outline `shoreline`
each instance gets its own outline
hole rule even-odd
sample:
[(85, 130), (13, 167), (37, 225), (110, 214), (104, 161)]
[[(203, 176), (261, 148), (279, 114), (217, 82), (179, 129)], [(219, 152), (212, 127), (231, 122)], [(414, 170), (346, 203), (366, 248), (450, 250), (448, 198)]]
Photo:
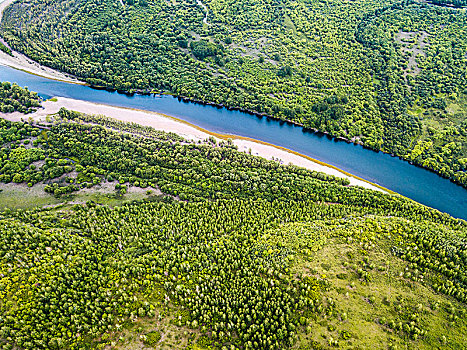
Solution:
[(71, 76), (60, 72), (48, 67), (41, 65), (35, 61), (20, 53), (12, 50), (13, 56), (10, 56), (4, 52), (0, 50), (0, 65), (2, 65), (34, 75), (57, 81), (80, 85), (89, 85)]
[(0, 112), (0, 117), (13, 121), (26, 121), (30, 118), (36, 121), (44, 120), (47, 115), (55, 114), (63, 107), (75, 111), (87, 114), (102, 115), (125, 122), (131, 122), (167, 132), (173, 132), (187, 139), (194, 140), (204, 140), (210, 137), (214, 137), (218, 140), (232, 139), (233, 143), (238, 147), (238, 151), (248, 153), (251, 149), (251, 154), (268, 159), (280, 159), (282, 164), (293, 164), (307, 169), (321, 172), (343, 178), (348, 178), (351, 186), (358, 186), (393, 194), (394, 192), (325, 163), (291, 150), (265, 142), (235, 135), (214, 133), (174, 117), (154, 112), (102, 104), (62, 97), (55, 97), (53, 100), (42, 101), (42, 108), (31, 114), (22, 114), (17, 112), (6, 114)]

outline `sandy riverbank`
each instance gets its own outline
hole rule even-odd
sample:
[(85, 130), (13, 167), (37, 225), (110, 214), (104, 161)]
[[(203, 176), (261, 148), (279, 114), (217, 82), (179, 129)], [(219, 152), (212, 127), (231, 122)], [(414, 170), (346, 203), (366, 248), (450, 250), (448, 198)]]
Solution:
[[(74, 77), (56, 70), (43, 66), (24, 55), (18, 52), (13, 51), (13, 57), (0, 50), (0, 64), (3, 65), (9, 66), (13, 68), (29, 72), (30, 73), (41, 76), (51, 79), (63, 81), (80, 84), (85, 84)], [(3, 12), (6, 7), (16, 0), (0, 0), (0, 20), (3, 16)]]
[(26, 120), (32, 118), (37, 121), (44, 120), (47, 115), (57, 113), (62, 107), (84, 113), (88, 114), (103, 115), (119, 120), (127, 122), (133, 122), (141, 125), (150, 126), (156, 129), (176, 133), (185, 138), (194, 140), (205, 139), (211, 136), (218, 138), (231, 138), (239, 151), (248, 152), (251, 150), (251, 154), (260, 156), (269, 159), (280, 159), (284, 165), (291, 163), (308, 169), (322, 172), (340, 177), (348, 178), (351, 185), (361, 186), (363, 187), (381, 191), (383, 190), (370, 183), (344, 173), (337, 169), (317, 162), (311, 159), (280, 147), (240, 137), (225, 135), (212, 134), (205, 130), (175, 118), (152, 112), (111, 106), (84, 101), (60, 97), (56, 97), (56, 102), (50, 100), (42, 102), (43, 108), (32, 114), (26, 115), (18, 113), (4, 114), (0, 112), (0, 117), (14, 121)]
[(4, 65), (7, 66), (30, 73), (47, 78), (62, 81), (73, 83), (81, 84), (85, 84), (77, 79), (60, 72), (47, 67), (43, 66), (36, 62), (30, 59), (24, 55), (17, 52), (13, 51), (13, 56), (10, 56), (2, 51), (0, 51), (0, 65)]

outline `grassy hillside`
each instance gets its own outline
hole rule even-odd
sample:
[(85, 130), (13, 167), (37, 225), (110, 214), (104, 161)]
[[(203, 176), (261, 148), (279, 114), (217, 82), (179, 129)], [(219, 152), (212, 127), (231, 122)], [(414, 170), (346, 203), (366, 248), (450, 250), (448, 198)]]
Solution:
[(89, 116), (63, 109), (40, 126), (1, 120), (0, 197), (3, 208), (0, 219), (0, 344), (5, 349), (332, 349), (465, 349), (467, 286), (466, 222), (400, 197), (351, 186), (345, 180), (238, 152), (229, 142), (194, 142), (149, 128), (101, 117)]
[(208, 0), (202, 2), (206, 9), (194, 0), (169, 1), (137, 0), (120, 1), (110, 0), (23, 1), (19, 0), (6, 10), (1, 27), (2, 35), (12, 47), (42, 63), (76, 75), (91, 83), (132, 91), (139, 89), (150, 91), (168, 90), (175, 94), (268, 114), (281, 119), (286, 119), (398, 155), (466, 185), (467, 147), (466, 130), (467, 15), (464, 9), (444, 7), (422, 2), (382, 0), (375, 1), (305, 0), (280, 2), (269, 0), (254, 1)]

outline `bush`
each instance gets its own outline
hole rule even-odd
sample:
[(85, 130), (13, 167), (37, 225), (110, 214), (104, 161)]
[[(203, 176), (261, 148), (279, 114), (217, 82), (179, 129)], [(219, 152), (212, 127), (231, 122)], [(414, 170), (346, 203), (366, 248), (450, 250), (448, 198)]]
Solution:
[(151, 332), (146, 334), (146, 338), (144, 342), (145, 344), (153, 347), (160, 341), (161, 337), (161, 333), (158, 331), (153, 331)]
[(216, 45), (205, 40), (201, 40), (199, 41), (192, 41), (190, 45), (192, 52), (195, 57), (199, 59), (203, 59), (210, 56), (214, 56), (217, 52), (218, 51)]

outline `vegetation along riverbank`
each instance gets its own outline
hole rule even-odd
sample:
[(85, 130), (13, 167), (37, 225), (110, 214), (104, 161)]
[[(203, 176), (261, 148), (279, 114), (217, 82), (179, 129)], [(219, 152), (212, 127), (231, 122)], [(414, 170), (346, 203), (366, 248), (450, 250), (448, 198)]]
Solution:
[[(465, 185), (466, 149), (466, 65), (465, 60), (466, 14), (463, 9), (447, 8), (414, 1), (364, 1), (358, 6), (331, 0), (326, 6), (320, 2), (297, 2), (277, 6), (264, 1), (254, 5), (217, 0), (202, 2), (209, 10), (209, 25), (202, 23), (206, 11), (194, 1), (169, 2), (129, 1), (123, 7), (115, 1), (91, 1), (79, 2), (68, 1), (57, 3), (30, 2), (24, 7), (19, 0), (6, 9), (1, 29), (3, 36), (10, 46), (43, 64), (78, 76), (89, 83), (124, 90), (167, 90), (177, 95), (230, 107), (235, 107), (287, 120), (380, 150), (397, 155)], [(31, 25), (39, 12), (44, 23), (57, 23), (50, 27)], [(38, 45), (36, 39), (39, 35), (42, 42)]]

